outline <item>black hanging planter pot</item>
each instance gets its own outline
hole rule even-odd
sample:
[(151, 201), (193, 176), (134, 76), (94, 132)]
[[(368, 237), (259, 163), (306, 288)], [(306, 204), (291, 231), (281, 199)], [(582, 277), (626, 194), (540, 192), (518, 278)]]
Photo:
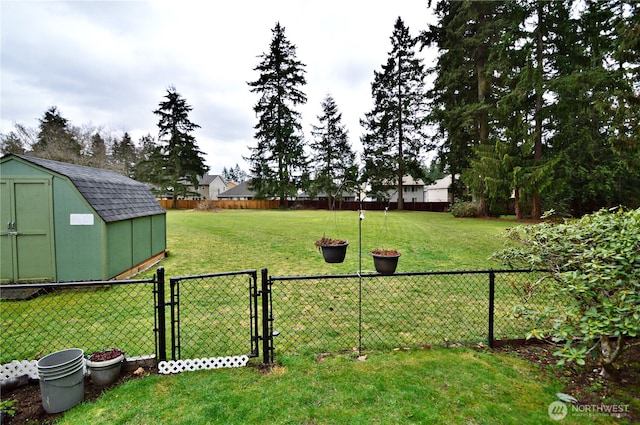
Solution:
[(395, 273), (400, 255), (401, 255), (398, 251), (394, 250), (375, 250), (371, 252), (373, 259), (375, 268), (377, 272), (383, 275), (391, 275)]
[(323, 255), (325, 262), (330, 263), (342, 263), (345, 258), (348, 245), (347, 241), (335, 239), (327, 238), (323, 236), (320, 240), (316, 241), (315, 245), (320, 249)]

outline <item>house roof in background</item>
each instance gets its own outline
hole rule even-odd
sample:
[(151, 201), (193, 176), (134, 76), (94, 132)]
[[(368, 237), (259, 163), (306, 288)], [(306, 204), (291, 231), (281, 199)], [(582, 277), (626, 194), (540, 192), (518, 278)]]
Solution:
[(236, 186), (222, 193), (218, 194), (218, 198), (246, 197), (251, 198), (255, 196), (255, 192), (248, 188), (248, 182), (242, 182)]
[(447, 189), (451, 186), (452, 182), (451, 174), (446, 176), (434, 182), (434, 183), (428, 186), (427, 185), (427, 190), (443, 189)]
[(220, 178), (220, 179), (224, 184), (224, 179), (219, 175), (203, 175), (199, 180), (199, 185), (210, 185), (216, 178)]
[(112, 171), (22, 155), (12, 154), (6, 157), (13, 156), (27, 162), (69, 178), (83, 196), (105, 222), (111, 222), (146, 216), (166, 213), (146, 185)]
[(403, 185), (414, 186), (424, 186), (424, 183), (422, 179), (418, 179), (416, 180), (411, 176), (406, 174), (403, 178)]

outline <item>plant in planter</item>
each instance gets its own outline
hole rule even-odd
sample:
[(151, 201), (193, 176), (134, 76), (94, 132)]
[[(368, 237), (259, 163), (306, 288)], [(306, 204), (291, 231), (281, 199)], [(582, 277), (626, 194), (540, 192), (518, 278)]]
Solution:
[(315, 242), (315, 246), (322, 252), (325, 262), (330, 263), (339, 263), (343, 262), (346, 255), (346, 251), (348, 246), (348, 242), (343, 240), (337, 239), (328, 238), (323, 235), (323, 237)]
[(373, 259), (375, 268), (378, 273), (385, 275), (390, 275), (394, 274), (398, 264), (398, 260), (401, 254), (396, 250), (376, 249), (371, 252)]
[(89, 369), (91, 378), (93, 383), (98, 386), (106, 386), (116, 381), (120, 374), (122, 364), (124, 360), (124, 351), (116, 348), (106, 350), (92, 353), (87, 360), (87, 365)]

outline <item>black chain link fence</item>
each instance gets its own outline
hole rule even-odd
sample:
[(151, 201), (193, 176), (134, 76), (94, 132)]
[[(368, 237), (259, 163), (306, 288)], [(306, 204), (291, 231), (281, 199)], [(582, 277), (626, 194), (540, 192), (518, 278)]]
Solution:
[[(533, 324), (513, 314), (514, 308), (524, 302), (541, 306), (550, 300), (540, 296), (526, 300), (527, 291), (541, 275), (530, 271), (461, 271), (447, 272), (404, 273), (387, 276), (374, 274), (331, 276), (270, 277), (273, 309), (273, 328), (278, 335), (273, 343), (277, 353), (314, 353), (347, 350), (386, 349), (429, 345), (480, 344), (489, 345), (490, 331), (496, 339), (523, 339)], [(490, 292), (493, 279), (493, 302)]]
[(86, 354), (111, 348), (123, 349), (128, 357), (156, 355), (156, 342), (155, 338), (156, 318), (155, 310), (156, 282), (155, 278), (142, 280), (6, 285), (0, 286), (0, 320), (1, 328), (0, 363), (4, 364), (14, 360), (34, 360), (54, 352), (70, 348), (81, 348)]
[[(551, 301), (542, 291), (530, 291), (543, 274), (529, 271), (474, 271), (403, 273), (387, 276), (377, 274), (269, 277), (265, 268), (259, 288), (256, 270), (172, 278), (165, 289), (163, 270), (157, 269), (161, 277), (145, 280), (16, 285), (0, 285), (0, 322), (1, 328), (0, 363), (4, 364), (14, 360), (33, 360), (56, 351), (76, 347), (88, 353), (114, 347), (124, 350), (128, 358), (155, 354), (159, 360), (166, 358), (180, 359), (243, 355), (258, 356), (260, 345), (266, 362), (273, 360), (273, 349), (280, 354), (318, 353), (348, 350), (387, 349), (428, 345), (473, 344), (490, 344), (493, 340), (523, 338), (534, 324), (512, 313), (521, 304), (542, 308)], [(30, 299), (8, 300), (10, 291), (28, 290), (35, 292)]]
[(203, 358), (236, 355), (245, 355), (254, 356), (258, 355), (257, 348), (257, 272), (253, 270), (183, 277), (174, 277), (170, 278), (172, 312), (171, 316), (172, 358), (177, 359)]

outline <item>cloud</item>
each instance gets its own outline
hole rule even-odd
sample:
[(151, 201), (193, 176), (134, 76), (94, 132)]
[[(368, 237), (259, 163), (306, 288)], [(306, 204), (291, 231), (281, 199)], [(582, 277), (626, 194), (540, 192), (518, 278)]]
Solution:
[(424, 2), (413, 0), (378, 1), (350, 0), (303, 1), (299, 0), (219, 2), (188, 1), (108, 1), (2, 2), (1, 24), (0, 131), (8, 133), (16, 122), (35, 127), (47, 108), (55, 105), (73, 125), (92, 124), (129, 132), (135, 140), (147, 134), (157, 135), (157, 118), (153, 113), (172, 84), (192, 107), (192, 121), (201, 126), (196, 135), (200, 148), (207, 153), (207, 161), (214, 171), (237, 164), (248, 169), (241, 157), (248, 156), (256, 121), (252, 108), (257, 100), (246, 83), (259, 77), (253, 69), (259, 62), (259, 55), (268, 51), (274, 25), (278, 20), (285, 29), (285, 35), (297, 48), (297, 58), (306, 65), (308, 84), (303, 88), (309, 102), (300, 108), (306, 137), (320, 112), (320, 104), (328, 92), (332, 94), (341, 112), (354, 146), (359, 145), (359, 120), (371, 107), (370, 85), (374, 73), (387, 59), (394, 22), (401, 15), (415, 36), (431, 17)]

